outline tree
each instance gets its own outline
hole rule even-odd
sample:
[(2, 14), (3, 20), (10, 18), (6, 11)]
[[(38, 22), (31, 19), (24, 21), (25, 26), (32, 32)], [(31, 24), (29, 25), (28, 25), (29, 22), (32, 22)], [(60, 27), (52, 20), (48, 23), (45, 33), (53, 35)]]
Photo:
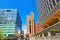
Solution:
[(5, 36), (2, 29), (0, 27), (0, 39), (4, 40), (5, 39), (7, 38)]
[(15, 32), (14, 36), (17, 38), (21, 37), (20, 36), (20, 33), (19, 35), (18, 30), (15, 30)]

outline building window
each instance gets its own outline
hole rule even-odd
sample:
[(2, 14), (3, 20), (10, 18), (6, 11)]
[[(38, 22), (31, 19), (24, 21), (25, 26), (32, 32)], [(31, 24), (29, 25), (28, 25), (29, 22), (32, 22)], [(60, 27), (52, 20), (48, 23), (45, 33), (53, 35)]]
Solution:
[(29, 24), (31, 24), (31, 21), (29, 19)]
[(11, 10), (6, 10), (7, 12), (11, 12)]
[(48, 1), (51, 2), (51, 0)]
[(58, 2), (59, 2), (59, 0), (55, 0)]
[(47, 2), (46, 4), (46, 9), (47, 7)]
[(50, 7), (51, 5), (51, 10), (53, 8), (51, 4)]
[(50, 7), (48, 6), (49, 11), (50, 11)]
[(49, 6), (48, 8), (48, 14), (49, 12)]
[(30, 34), (31, 32), (31, 24), (30, 26)]
[(48, 10), (46, 11), (47, 13), (48, 15)]
[(54, 0), (53, 1), (53, 5), (55, 6), (56, 5)]
[(49, 5), (50, 10), (51, 10), (51, 6)]
[(47, 4), (48, 6), (48, 2), (47, 0)]
[(47, 10), (45, 12), (47, 15)]

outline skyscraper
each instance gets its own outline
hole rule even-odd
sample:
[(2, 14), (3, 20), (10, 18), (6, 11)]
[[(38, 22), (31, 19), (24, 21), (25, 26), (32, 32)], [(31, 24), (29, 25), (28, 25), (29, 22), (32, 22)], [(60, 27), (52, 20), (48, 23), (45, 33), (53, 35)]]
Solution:
[(30, 16), (27, 16), (27, 21), (26, 28), (27, 26), (27, 31), (30, 35), (30, 36), (34, 35), (34, 15), (32, 11), (30, 14)]
[[(22, 25), (21, 22), (19, 15), (18, 15), (18, 10), (17, 9), (0, 9), (0, 27), (3, 31), (5, 35), (8, 35), (9, 36), (9, 35), (13, 35), (17, 26), (20, 26), (18, 25), (18, 20), (19, 20), (19, 23)], [(18, 17), (17, 17), (18, 16)], [(18, 18), (19, 18), (19, 19)], [(18, 19), (18, 20), (17, 19)], [(16, 23), (17, 22), (17, 23)], [(22, 26), (21, 26), (22, 27)]]
[(45, 28), (54, 24), (58, 22), (59, 22), (60, 16), (60, 0), (36, 0), (38, 13), (39, 17), (39, 24)]

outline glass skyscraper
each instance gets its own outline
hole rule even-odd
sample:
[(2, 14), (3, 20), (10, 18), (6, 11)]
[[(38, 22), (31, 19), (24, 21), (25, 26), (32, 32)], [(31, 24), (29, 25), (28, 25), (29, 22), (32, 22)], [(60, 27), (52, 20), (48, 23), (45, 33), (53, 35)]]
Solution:
[(22, 24), (20, 23), (22, 23), (17, 9), (0, 9), (0, 29), (1, 27), (4, 33), (5, 34), (7, 35), (8, 33), (8, 35), (11, 34), (9, 35), (14, 34), (16, 27), (20, 27), (22, 31)]

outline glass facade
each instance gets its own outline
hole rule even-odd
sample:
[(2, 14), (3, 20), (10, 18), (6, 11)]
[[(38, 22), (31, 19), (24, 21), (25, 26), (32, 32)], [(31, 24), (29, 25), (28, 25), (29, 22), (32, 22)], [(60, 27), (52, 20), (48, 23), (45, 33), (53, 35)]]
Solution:
[[(0, 26), (2, 29), (4, 33), (4, 34), (14, 34), (15, 30), (17, 26), (20, 26), (19, 28), (21, 27), (22, 30), (22, 26), (20, 26), (19, 24), (23, 25), (21, 23), (21, 19), (20, 19), (20, 16), (18, 15), (19, 14), (17, 9), (0, 9)], [(18, 24), (16, 24), (16, 21)], [(17, 26), (16, 25), (17, 25)]]
[(17, 27), (21, 29), (19, 30), (22, 30), (22, 22), (18, 11), (16, 19), (16, 29)]
[(15, 24), (0, 24), (0, 26), (2, 29), (5, 35), (6, 34), (14, 34), (15, 28)]
[(11, 11), (3, 10), (4, 9), (0, 10), (0, 24), (15, 24), (16, 18), (17, 10), (9, 10)]

